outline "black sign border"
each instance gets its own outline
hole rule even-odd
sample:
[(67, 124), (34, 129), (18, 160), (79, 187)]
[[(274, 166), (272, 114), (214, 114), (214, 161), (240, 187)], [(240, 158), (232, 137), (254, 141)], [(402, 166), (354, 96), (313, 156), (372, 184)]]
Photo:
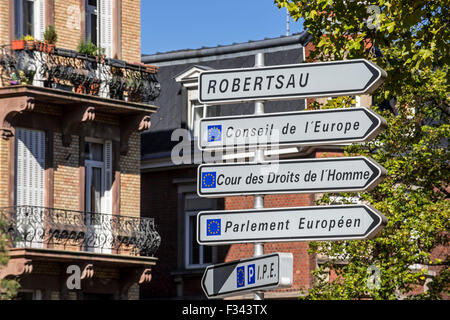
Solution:
[[(366, 204), (351, 204), (349, 205), (334, 205), (318, 206), (298, 207), (276, 208), (253, 209), (241, 210), (229, 210), (203, 211), (198, 213), (197, 218), (197, 242), (201, 245), (224, 245), (244, 243), (274, 242), (321, 241), (359, 240), (366, 239), (372, 239), (378, 232), (382, 228), (388, 223), (386, 217), (377, 210), (371, 206)], [(257, 214), (263, 212), (272, 211), (276, 212), (285, 211), (312, 210), (335, 209), (345, 210), (349, 208), (362, 208), (372, 217), (373, 221), (364, 234), (360, 234), (340, 236), (333, 236), (327, 237), (321, 236), (309, 237), (285, 237), (249, 239), (231, 240), (220, 240), (200, 241), (200, 217), (204, 216), (222, 214), (233, 214), (252, 213)]]
[[(279, 253), (273, 253), (251, 258), (247, 258), (233, 261), (216, 264), (209, 266), (207, 266), (201, 280), (201, 286), (205, 294), (209, 298), (216, 298), (230, 296), (234, 295), (237, 292), (258, 290), (260, 288), (279, 286), (280, 282), (280, 276), (279, 272), (281, 267), (280, 262), (280, 257)], [(239, 289), (227, 292), (222, 294), (208, 295), (204, 283), (205, 278), (208, 271), (228, 265), (237, 265), (241, 263), (251, 262), (253, 261), (270, 258), (272, 256), (276, 256), (278, 260), (278, 281), (273, 284), (268, 284), (257, 286), (251, 288), (247, 288)]]
[(237, 144), (225, 146), (201, 146), (201, 136), (198, 140), (198, 145), (199, 149), (204, 151), (221, 150), (243, 147), (282, 146), (311, 146), (325, 144), (345, 143), (366, 141), (372, 139), (382, 131), (387, 125), (387, 123), (385, 119), (367, 108), (363, 107), (355, 107), (353, 108), (332, 109), (316, 110), (309, 110), (280, 113), (272, 113), (260, 115), (250, 115), (225, 117), (227, 116), (220, 117), (204, 118), (200, 120), (200, 129), (202, 122), (209, 122), (225, 120), (231, 120), (235, 118), (243, 119), (248, 118), (256, 118), (275, 117), (292, 116), (306, 114), (321, 114), (341, 112), (348, 112), (361, 111), (365, 113), (373, 123), (366, 132), (361, 136), (352, 138), (332, 139), (322, 139), (310, 140), (302, 142), (297, 142), (293, 141), (270, 144), (271, 143), (241, 144)]
[[(370, 94), (382, 83), (387, 76), (386, 72), (379, 67), (374, 65), (365, 59), (354, 59), (352, 60), (346, 60), (298, 64), (273, 66), (269, 66), (235, 69), (227, 69), (202, 71), (199, 76), (199, 102), (206, 105), (223, 104), (237, 102), (265, 100), (285, 100), (306, 98), (351, 95)], [(203, 100), (202, 95), (202, 79), (203, 75), (208, 74), (208, 75), (215, 74), (233, 73), (264, 70), (272, 70), (292, 68), (319, 67), (326, 65), (333, 65), (352, 64), (355, 63), (363, 63), (369, 70), (372, 74), (372, 76), (362, 89), (327, 91), (311, 92), (307, 94), (297, 94), (299, 95), (287, 94), (252, 96), (247, 98), (238, 98), (214, 99)]]
[[(241, 163), (219, 164), (203, 164), (198, 166), (197, 181), (197, 192), (200, 197), (213, 197), (211, 198), (241, 195), (250, 195), (283, 194), (308, 193), (345, 192), (371, 191), (386, 175), (386, 170), (381, 165), (372, 163), (375, 160), (370, 160), (366, 157), (359, 156), (356, 157), (319, 158), (287, 160), (281, 160), (277, 162), (270, 161), (266, 161), (259, 163), (247, 163), (243, 162)], [(215, 168), (227, 166), (244, 166), (269, 165), (272, 163), (284, 164), (293, 163), (303, 163), (323, 161), (325, 162), (336, 161), (356, 161), (359, 160), (363, 160), (373, 172), (364, 186), (355, 188), (342, 187), (340, 188), (316, 188), (294, 189), (289, 189), (281, 191), (266, 190), (254, 191), (239, 191), (233, 192), (233, 191), (217, 193), (201, 193), (201, 176), (202, 168), (209, 167), (213, 167)]]

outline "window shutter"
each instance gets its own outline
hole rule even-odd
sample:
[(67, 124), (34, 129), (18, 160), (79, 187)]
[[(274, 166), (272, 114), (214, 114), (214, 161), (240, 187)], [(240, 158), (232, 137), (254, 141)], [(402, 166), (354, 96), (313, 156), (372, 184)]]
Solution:
[(113, 24), (113, 0), (99, 0), (100, 30), (100, 47), (105, 49), (105, 53), (107, 57), (112, 57)]
[(38, 40), (44, 41), (45, 23), (45, 0), (35, 0), (35, 10), (36, 14), (35, 23), (35, 33), (34, 37)]
[(44, 206), (45, 176), (45, 133), (41, 131), (32, 130), (20, 128), (16, 128), (16, 205)]
[(104, 142), (104, 157), (105, 173), (104, 178), (105, 176), (105, 182), (104, 184), (105, 188), (104, 195), (105, 213), (112, 214), (112, 143), (111, 139)]

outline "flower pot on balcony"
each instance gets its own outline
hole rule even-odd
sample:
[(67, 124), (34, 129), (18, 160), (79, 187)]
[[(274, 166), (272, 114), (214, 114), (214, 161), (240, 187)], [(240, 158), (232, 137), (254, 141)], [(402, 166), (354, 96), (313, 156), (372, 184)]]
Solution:
[(41, 41), (37, 40), (35, 40), (34, 43), (35, 49), (38, 51), (43, 51), (43, 43)]
[(75, 87), (75, 93), (82, 93), (80, 94), (86, 93), (86, 88), (84, 84), (79, 84), (79, 85)]
[(100, 84), (98, 83), (93, 83), (91, 84), (90, 84), (89, 88), (89, 92), (87, 93), (94, 95), (98, 95), (100, 87)]
[(23, 50), (25, 47), (25, 40), (19, 39), (21, 40), (12, 40), (12, 50)]
[(34, 50), (35, 48), (35, 41), (33, 40), (27, 40), (26, 43), (26, 49), (29, 50)]
[(54, 44), (47, 44), (46, 51), (48, 53), (53, 54), (55, 50), (56, 45)]

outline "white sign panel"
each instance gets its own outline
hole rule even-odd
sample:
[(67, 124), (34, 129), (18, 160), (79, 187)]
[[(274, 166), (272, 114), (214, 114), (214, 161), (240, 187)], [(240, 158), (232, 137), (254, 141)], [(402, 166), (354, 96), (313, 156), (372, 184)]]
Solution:
[(200, 131), (199, 148), (203, 150), (229, 148), (253, 145), (263, 146), (272, 145), (313, 145), (356, 142), (369, 140), (376, 136), (386, 125), (386, 121), (381, 117), (369, 109), (361, 107), (359, 108), (337, 109), (265, 114), (261, 115), (205, 118), (200, 121)]
[(385, 217), (371, 206), (363, 204), (354, 205), (319, 206), (309, 207), (281, 208), (200, 212), (197, 217), (197, 242), (202, 245), (213, 245), (256, 242), (308, 241), (352, 240), (372, 238), (383, 228), (387, 221)]
[(263, 100), (276, 100), (349, 95), (359, 95), (373, 92), (384, 80), (386, 72), (374, 64), (364, 59), (349, 60), (276, 66), (254, 68), (232, 69), (205, 71), (201, 72), (199, 78), (199, 101), (204, 104), (220, 104), (246, 101)]
[(369, 190), (377, 185), (386, 175), (386, 170), (370, 158), (362, 157), (342, 157), (338, 158), (289, 160), (284, 160), (277, 162), (247, 163), (215, 164), (206, 164), (198, 166), (197, 191), (200, 196), (207, 197), (215, 197), (239, 195), (266, 194), (291, 193), (347, 192)]
[(293, 270), (293, 255), (290, 253), (275, 253), (252, 258), (209, 266), (205, 270), (202, 280), (202, 287), (205, 293), (208, 298), (217, 298), (242, 294), (253, 291), (258, 290), (288, 287), (292, 286)]

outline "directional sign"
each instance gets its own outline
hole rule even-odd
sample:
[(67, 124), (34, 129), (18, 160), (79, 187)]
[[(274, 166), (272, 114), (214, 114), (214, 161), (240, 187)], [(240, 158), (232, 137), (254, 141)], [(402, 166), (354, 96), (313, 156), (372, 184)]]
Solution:
[(203, 150), (229, 148), (242, 146), (293, 145), (313, 145), (358, 142), (370, 140), (376, 136), (386, 125), (386, 120), (369, 109), (362, 107), (357, 108), (337, 109), (280, 113), (275, 113), (260, 115), (207, 118), (200, 120), (200, 131), (199, 148)]
[(292, 286), (293, 262), (293, 257), (291, 253), (275, 253), (252, 258), (209, 266), (205, 270), (202, 280), (202, 287), (205, 293), (208, 298), (215, 298), (243, 294), (247, 292), (258, 290), (288, 287)]
[(307, 63), (265, 67), (204, 71), (200, 73), (199, 90), (199, 101), (204, 104), (219, 104), (257, 100), (278, 100), (348, 95), (357, 95), (371, 93), (386, 79), (386, 72), (374, 64), (364, 59), (357, 59), (349, 60), (314, 63)]
[(387, 222), (386, 218), (374, 208), (365, 204), (351, 205), (320, 206), (308, 207), (260, 209), (221, 211), (212, 211), (200, 212), (197, 216), (197, 242), (202, 245), (213, 245), (256, 242), (310, 241), (351, 240), (373, 238), (384, 226)]
[(198, 167), (197, 191), (200, 196), (207, 197), (217, 197), (239, 195), (270, 194), (289, 193), (353, 192), (373, 189), (386, 175), (386, 170), (370, 158), (362, 157), (342, 157), (340, 158), (312, 159), (294, 160), (282, 160), (278, 162), (246, 163), (216, 164), (205, 164)]

